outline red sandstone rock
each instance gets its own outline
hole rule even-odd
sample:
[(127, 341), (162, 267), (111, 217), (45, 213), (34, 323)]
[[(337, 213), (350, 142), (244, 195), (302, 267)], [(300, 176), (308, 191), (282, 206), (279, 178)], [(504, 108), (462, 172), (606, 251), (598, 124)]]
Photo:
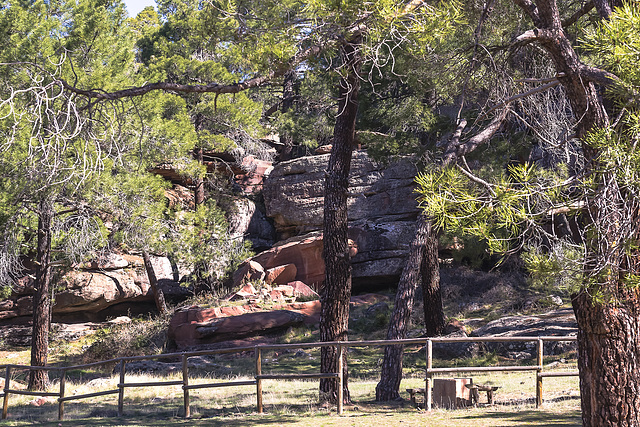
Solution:
[(275, 291), (279, 291), (284, 297), (294, 297), (294, 290), (292, 286), (288, 285), (279, 285), (274, 288)]
[[(286, 319), (295, 322), (288, 325), (303, 322), (309, 325), (319, 324), (321, 312), (321, 302), (317, 301), (299, 302), (284, 304), (275, 304), (272, 312), (262, 312), (260, 307), (256, 305), (249, 305), (203, 309), (195, 306), (185, 310), (176, 312), (170, 322), (168, 330), (169, 338), (175, 342), (179, 349), (210, 343), (236, 339), (238, 336), (256, 334), (270, 329), (287, 327)], [(368, 305), (389, 299), (385, 295), (367, 294), (350, 298), (352, 305)], [(274, 317), (268, 316), (283, 311), (297, 314), (302, 317), (296, 318), (289, 314), (283, 317)], [(221, 321), (228, 318), (237, 320)], [(262, 321), (262, 326), (256, 325)], [(273, 316), (282, 316), (282, 314), (277, 314)], [(256, 316), (261, 313), (265, 316)], [(255, 326), (247, 326), (251, 323)], [(273, 319), (282, 319), (277, 321)]]
[(39, 397), (29, 402), (30, 405), (35, 406), (40, 406), (56, 402), (56, 399), (55, 399), (51, 397)]
[(274, 290), (276, 289), (269, 291), (269, 298), (274, 302), (284, 302), (285, 300), (283, 294), (278, 290)]
[(287, 310), (278, 310), (269, 312), (246, 313), (241, 315), (205, 321), (185, 323), (177, 325), (176, 316), (171, 320), (169, 330), (169, 338), (174, 340), (177, 346), (181, 349), (192, 346), (217, 342), (240, 338), (300, 324), (304, 321), (305, 315)]
[(283, 265), (266, 270), (265, 282), (268, 284), (273, 285), (271, 284), (283, 285), (295, 280), (297, 273), (297, 269), (295, 264), (287, 264)]
[(33, 300), (31, 296), (28, 296), (20, 298), (16, 301), (16, 307), (18, 312), (20, 316), (23, 316), (28, 315), (32, 313), (33, 305)]
[(264, 279), (265, 275), (264, 268), (260, 263), (251, 259), (243, 262), (233, 275), (233, 281), (234, 287), (237, 287), (248, 281), (259, 281)]
[(169, 202), (169, 207), (173, 209), (175, 208), (190, 209), (195, 209), (195, 201), (194, 192), (185, 187), (175, 184), (172, 189), (167, 189), (164, 193)]
[(17, 317), (21, 314), (16, 310), (10, 310), (6, 311), (0, 311), (0, 320), (4, 319), (8, 319)]
[(313, 298), (319, 298), (319, 295), (312, 289), (304, 283), (300, 281), (294, 281), (287, 284), (293, 288), (294, 296), (298, 297)]
[(245, 194), (251, 194), (262, 190), (263, 185), (266, 175), (267, 177), (273, 168), (272, 162), (255, 159), (252, 155), (242, 158), (242, 172), (234, 176), (235, 182), (241, 186)]
[[(296, 267), (295, 278), (291, 271), (284, 270), (274, 283), (283, 284), (293, 281), (301, 281), (315, 289), (319, 289), (324, 280), (325, 268), (322, 255), (323, 243), (321, 233), (313, 233), (303, 237), (290, 239), (281, 244), (259, 254), (250, 259), (257, 262), (268, 272), (276, 272), (278, 268), (291, 263)], [(244, 274), (246, 260), (234, 274), (234, 284), (239, 285), (238, 278)], [(354, 255), (358, 253), (357, 245), (353, 240), (349, 239), (350, 254)]]
[(319, 155), (325, 154), (329, 154), (332, 150), (332, 145), (330, 144), (326, 145), (323, 145), (316, 148), (314, 152)]
[(323, 247), (321, 234), (316, 234), (300, 239), (291, 239), (283, 244), (272, 248), (257, 255), (251, 259), (261, 264), (266, 269), (271, 269), (288, 264), (294, 264), (296, 268), (296, 275), (294, 279), (302, 281), (313, 286), (319, 286), (324, 280), (324, 262), (322, 256), (322, 251)]
[(239, 291), (233, 294), (229, 297), (226, 299), (233, 301), (235, 301), (243, 299), (247, 299), (256, 295), (257, 292), (251, 283), (245, 283)]

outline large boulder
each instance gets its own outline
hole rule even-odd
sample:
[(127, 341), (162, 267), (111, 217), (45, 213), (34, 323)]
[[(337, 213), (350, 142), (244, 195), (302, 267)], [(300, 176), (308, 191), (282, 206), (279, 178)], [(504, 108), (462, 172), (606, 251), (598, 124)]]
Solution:
[[(207, 316), (206, 312), (194, 313), (193, 309), (186, 313), (186, 319), (182, 319), (184, 315), (177, 313), (171, 321), (168, 334), (169, 338), (180, 349), (199, 345), (212, 343), (268, 333), (294, 326), (301, 325), (305, 319), (305, 315), (294, 311), (286, 310), (279, 310), (267, 312), (258, 312), (244, 313), (236, 316), (222, 317)], [(188, 321), (194, 314), (200, 321)]]
[[(376, 287), (391, 286), (396, 284), (405, 265), (410, 243), (415, 231), (415, 221), (378, 222), (361, 220), (351, 224), (349, 231), (349, 242), (352, 267), (352, 281), (356, 290), (366, 291)], [(313, 232), (305, 235), (291, 238), (243, 262), (234, 275), (234, 286), (241, 286), (242, 279), (246, 277), (251, 264), (259, 264), (265, 271), (291, 264), (296, 266), (295, 278), (287, 277), (287, 281), (297, 280), (305, 283), (318, 290), (324, 281), (325, 266), (322, 254), (323, 247), (322, 232)]]
[(248, 269), (252, 263), (257, 263), (266, 271), (279, 267), (291, 264), (295, 265), (295, 277), (286, 277), (290, 281), (297, 280), (316, 288), (324, 279), (324, 262), (322, 256), (322, 236), (319, 232), (307, 235), (290, 239), (279, 244), (268, 250), (261, 253), (242, 263), (234, 276), (234, 281), (239, 284), (237, 278), (246, 276), (241, 273)]
[[(378, 287), (395, 285), (405, 265), (410, 243), (413, 239), (418, 209), (414, 191), (415, 187), (414, 180), (417, 170), (411, 161), (404, 159), (386, 166), (378, 164), (369, 158), (365, 152), (359, 151), (353, 154), (349, 186), (348, 211), (353, 283), (356, 290), (367, 290)], [(298, 235), (273, 249), (262, 253), (253, 258), (267, 269), (286, 263), (294, 263), (298, 269), (296, 279), (313, 286), (317, 290), (324, 279), (321, 234), (316, 231), (322, 229), (324, 178), (329, 154), (299, 158), (276, 165), (265, 184), (263, 192), (267, 214), (273, 218), (277, 230), (283, 238)], [(273, 260), (276, 251), (280, 255)]]
[(352, 268), (352, 280), (354, 288), (358, 290), (369, 290), (373, 287), (393, 286), (397, 283), (405, 265), (410, 245), (415, 233), (415, 221), (390, 221), (368, 220), (364, 219), (350, 224), (349, 236), (358, 252), (351, 258)]
[[(111, 254), (101, 259), (77, 265), (73, 269), (55, 280), (52, 285), (56, 288), (53, 313), (55, 319), (80, 320), (99, 320), (129, 312), (143, 313), (152, 308), (154, 300), (142, 258), (138, 256), (126, 254)], [(151, 256), (159, 287), (169, 300), (182, 300), (192, 294), (188, 288), (180, 286), (179, 279), (189, 272), (182, 271), (165, 257)], [(32, 307), (33, 281), (27, 277), (20, 280), (13, 289), (12, 296), (0, 303), (0, 321), (11, 321), (31, 315)]]
[(127, 300), (136, 299), (146, 296), (149, 291), (148, 281), (143, 281), (135, 270), (116, 270), (114, 271), (72, 271), (64, 275), (56, 285), (65, 289), (56, 293), (54, 309), (55, 313), (65, 313), (77, 311), (99, 311), (113, 304)]
[[(204, 308), (194, 306), (176, 311), (169, 324), (168, 331), (168, 337), (180, 350), (201, 345), (233, 340), (244, 337), (274, 333), (289, 327), (303, 324), (316, 325), (320, 322), (321, 306), (320, 301), (312, 301), (281, 304), (274, 304), (271, 311), (264, 311), (261, 306), (254, 304), (247, 304), (240, 306), (235, 306)], [(385, 296), (376, 293), (351, 297), (350, 306), (354, 307), (371, 305), (389, 299)], [(302, 291), (300, 284), (292, 283), (293, 292)]]
[[(325, 175), (329, 154), (298, 158), (276, 165), (265, 182), (263, 191), (267, 215), (274, 219), (276, 229), (284, 238), (321, 229), (323, 220), (323, 199)], [(362, 150), (353, 153), (349, 183), (348, 218), (350, 222), (361, 220), (375, 220), (381, 223), (415, 218), (418, 212), (414, 191), (415, 187), (414, 180), (417, 170), (413, 163), (406, 159), (384, 166), (375, 162)]]
[(241, 187), (243, 192), (247, 194), (253, 194), (262, 190), (265, 179), (267, 178), (273, 169), (272, 162), (258, 159), (251, 155), (249, 155), (242, 158), (239, 172), (235, 174), (234, 179), (236, 183)]

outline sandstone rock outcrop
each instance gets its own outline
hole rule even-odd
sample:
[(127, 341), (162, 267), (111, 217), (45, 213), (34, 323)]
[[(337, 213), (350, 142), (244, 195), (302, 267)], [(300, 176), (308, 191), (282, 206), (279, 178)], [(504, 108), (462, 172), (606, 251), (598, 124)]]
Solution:
[(295, 280), (297, 275), (297, 268), (294, 264), (290, 263), (269, 269), (266, 272), (265, 278), (265, 282), (270, 285), (275, 284), (279, 284), (283, 285)]
[[(383, 166), (371, 160), (365, 152), (359, 151), (353, 154), (348, 201), (349, 235), (351, 240), (352, 272), (353, 283), (356, 288), (365, 289), (378, 286), (395, 285), (405, 264), (410, 242), (414, 235), (418, 210), (414, 192), (414, 178), (417, 171), (414, 165), (407, 159)], [(322, 255), (321, 229), (323, 218), (323, 191), (324, 175), (329, 154), (299, 158), (276, 165), (266, 181), (263, 192), (267, 214), (273, 218), (277, 231), (283, 237), (298, 236), (252, 258), (268, 269), (286, 262), (294, 263), (298, 269), (297, 279), (317, 289), (324, 279), (324, 266)], [(271, 261), (277, 251), (277, 261)]]
[(253, 201), (248, 198), (236, 198), (233, 200), (234, 206), (233, 212), (228, 215), (227, 219), (229, 223), (229, 233), (232, 238), (251, 240), (254, 250), (260, 251), (270, 248), (276, 242), (276, 232), (274, 227), (264, 213), (256, 205)]
[(168, 336), (180, 349), (193, 346), (212, 343), (245, 337), (261, 333), (267, 333), (276, 330), (302, 324), (305, 319), (304, 315), (295, 311), (283, 310), (264, 312), (243, 313), (235, 316), (223, 317), (212, 317), (209, 310), (200, 311), (195, 308), (175, 314), (170, 323)]
[[(169, 323), (168, 337), (179, 349), (183, 349), (200, 345), (233, 340), (254, 335), (272, 333), (282, 329), (301, 324), (313, 325), (319, 323), (321, 310), (321, 305), (319, 301), (308, 301), (274, 305), (272, 311), (264, 311), (258, 304), (247, 304), (240, 306), (205, 308), (194, 306), (176, 312)], [(386, 296), (375, 294), (367, 294), (351, 298), (350, 306), (360, 306), (369, 305), (388, 300)]]
[[(121, 310), (108, 311), (110, 308), (124, 304), (153, 303), (153, 297), (141, 256), (121, 254), (112, 254), (102, 259), (79, 265), (56, 280), (56, 289), (53, 310), (54, 319), (76, 313), (83, 313), (80, 319), (97, 320), (127, 312), (132, 306), (123, 306)], [(16, 318), (30, 316), (32, 312), (32, 298), (33, 288), (31, 279), (24, 278), (15, 286), (11, 297), (0, 303), (0, 320), (8, 320)], [(152, 262), (158, 281), (158, 285), (168, 299), (183, 299), (191, 293), (177, 282), (182, 274), (171, 263), (168, 258), (151, 256)], [(141, 309), (144, 313), (148, 308), (141, 304)]]
[[(263, 191), (267, 215), (274, 219), (277, 230), (284, 238), (322, 229), (323, 205), (324, 176), (330, 154), (298, 158), (277, 164), (265, 182)], [(353, 153), (349, 183), (348, 216), (350, 222), (365, 220), (387, 223), (415, 218), (418, 212), (414, 192), (415, 187), (413, 180), (417, 172), (416, 167), (408, 160), (402, 160), (386, 166), (377, 164), (362, 150)]]
[(235, 182), (241, 187), (243, 192), (247, 194), (253, 194), (262, 190), (265, 179), (270, 174), (273, 169), (272, 162), (258, 159), (251, 155), (243, 157), (240, 167), (240, 172), (235, 175)]
[[(248, 272), (252, 269), (257, 269), (256, 265), (260, 266), (263, 270), (269, 270), (291, 264), (295, 265), (295, 275), (291, 281), (296, 280), (301, 281), (308, 285), (313, 287), (320, 284), (324, 279), (324, 263), (322, 257), (322, 240), (320, 232), (292, 239), (281, 243), (268, 250), (264, 251), (248, 260), (244, 261), (238, 268), (233, 277), (234, 286), (240, 286), (244, 278), (248, 278)], [(256, 273), (253, 277), (257, 277)], [(264, 279), (264, 276), (259, 279)]]
[[(513, 337), (522, 336), (576, 336), (578, 330), (575, 315), (570, 307), (532, 316), (510, 316), (501, 318), (488, 323), (484, 326), (473, 331), (471, 335), (480, 337), (485, 336)], [(508, 343), (487, 343), (486, 346), (489, 351), (495, 351), (501, 354), (515, 353), (526, 354), (524, 358), (533, 358), (536, 353), (536, 342), (530, 342), (524, 343), (516, 342)], [(577, 342), (561, 341), (557, 342), (551, 341), (544, 344), (544, 355), (555, 355), (577, 350)]]

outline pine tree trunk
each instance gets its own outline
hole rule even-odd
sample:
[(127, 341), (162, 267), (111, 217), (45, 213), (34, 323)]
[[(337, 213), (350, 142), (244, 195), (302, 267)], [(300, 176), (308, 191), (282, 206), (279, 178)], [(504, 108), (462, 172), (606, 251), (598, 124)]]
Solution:
[[(359, 73), (361, 64), (360, 47), (362, 36), (358, 36), (346, 43), (340, 48), (346, 74), (340, 81), (340, 91), (338, 115), (335, 122), (333, 147), (330, 157), (325, 181), (323, 251), (325, 266), (325, 281), (320, 293), (322, 307), (320, 325), (320, 341), (342, 341), (347, 339), (349, 308), (349, 301), (351, 294), (351, 268), (348, 244), (347, 200), (348, 180), (355, 135), (355, 125), (358, 105)], [(336, 372), (338, 364), (336, 348), (323, 347), (321, 351), (321, 373)], [(333, 379), (320, 379), (320, 400), (336, 403), (337, 399), (337, 382)], [(351, 402), (347, 384), (347, 364), (344, 360), (344, 401)]]
[[(35, 283), (35, 294), (33, 298), (33, 317), (31, 351), (31, 366), (47, 366), (49, 333), (51, 318), (51, 293), (50, 289), (51, 273), (50, 259), (51, 255), (51, 238), (52, 222), (54, 215), (53, 203), (49, 199), (45, 199), (39, 203), (38, 214), (37, 257), (36, 259), (37, 265)], [(44, 370), (30, 371), (28, 390), (45, 390), (48, 385), (48, 372)]]
[(422, 287), (425, 328), (426, 335), (430, 337), (443, 335), (446, 324), (444, 315), (440, 282), (438, 251), (438, 241), (437, 234), (432, 228), (430, 222), (428, 225), (428, 236), (426, 241), (425, 250), (420, 269)]
[(638, 314), (638, 299), (636, 295), (631, 302), (634, 307), (614, 305), (599, 304), (593, 301), (586, 291), (573, 298), (573, 307), (578, 323), (578, 365), (580, 373), (580, 387), (583, 426), (640, 426), (640, 324)]
[[(404, 268), (398, 285), (393, 312), (392, 313), (386, 338), (388, 340), (405, 339), (414, 302), (415, 292), (420, 281), (421, 267), (427, 246), (431, 244), (430, 239), (435, 238), (431, 232), (431, 223), (422, 215), (418, 218), (416, 234), (411, 244), (407, 262)], [(399, 388), (402, 377), (403, 355), (404, 346), (400, 345), (386, 346), (382, 364), (380, 380), (376, 387), (376, 401), (387, 401), (399, 399)]]

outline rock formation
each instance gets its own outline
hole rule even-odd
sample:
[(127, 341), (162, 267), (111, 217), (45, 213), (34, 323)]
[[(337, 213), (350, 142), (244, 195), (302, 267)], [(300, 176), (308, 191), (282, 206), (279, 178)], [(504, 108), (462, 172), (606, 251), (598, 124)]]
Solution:
[[(131, 311), (135, 314), (148, 312), (153, 302), (153, 298), (141, 256), (112, 254), (103, 260), (95, 261), (77, 266), (57, 279), (53, 310), (54, 319), (67, 318), (86, 320), (101, 320)], [(10, 298), (0, 302), (0, 320), (8, 320), (30, 316), (32, 311), (32, 285), (27, 275), (14, 288)], [(178, 284), (180, 273), (172, 265), (168, 258), (151, 256), (158, 281), (158, 285), (163, 291), (167, 299), (180, 299), (189, 295), (189, 291)]]
[[(418, 212), (414, 191), (415, 166), (406, 158), (386, 166), (377, 164), (362, 150), (353, 155), (349, 192), (349, 212), (353, 284), (356, 289), (365, 290), (381, 286), (392, 286), (396, 284), (405, 262), (409, 244), (415, 231), (415, 222)], [(324, 154), (299, 158), (277, 164), (266, 179), (263, 192), (267, 215), (273, 219), (279, 236), (288, 240), (252, 258), (266, 269), (290, 263), (297, 267), (297, 279), (317, 289), (324, 279), (321, 233), (323, 217), (323, 192), (324, 174), (329, 155)]]

